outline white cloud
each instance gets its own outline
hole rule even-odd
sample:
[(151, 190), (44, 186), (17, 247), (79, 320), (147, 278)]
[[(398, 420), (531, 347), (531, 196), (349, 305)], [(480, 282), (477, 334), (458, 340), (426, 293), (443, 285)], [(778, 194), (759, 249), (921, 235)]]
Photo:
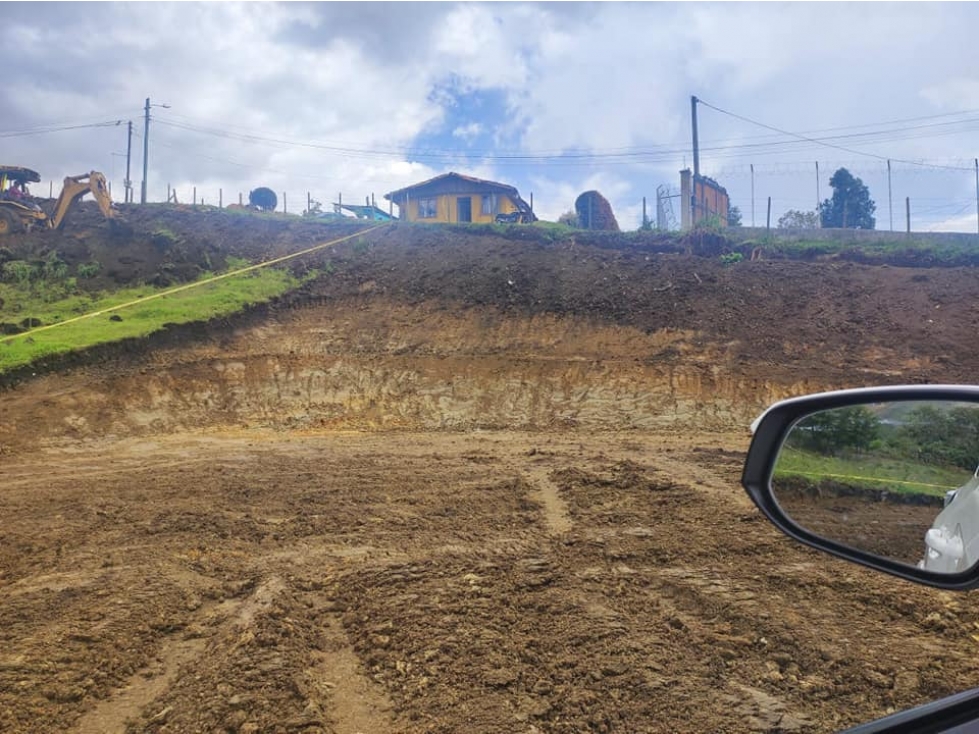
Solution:
[[(559, 4), (312, 4), (156, 3), (56, 5), (6, 3), (0, 43), (21, 53), (6, 60), (7, 76), (0, 95), (6, 113), (0, 131), (74, 120), (134, 119), (140, 132), (143, 98), (171, 104), (171, 110), (154, 109), (150, 162), (151, 197), (162, 198), (167, 184), (234, 191), (269, 185), (298, 197), (311, 188), (328, 200), (341, 191), (358, 201), (454, 168), (517, 185), (526, 199), (533, 190), (538, 215), (553, 219), (568, 209), (580, 192), (594, 187), (610, 199), (623, 227), (638, 226), (642, 195), (652, 198), (659, 183), (677, 184), (677, 170), (688, 160), (690, 95), (750, 118), (789, 130), (813, 130), (979, 107), (979, 78), (970, 73), (979, 8), (970, 4), (655, 3)], [(812, 161), (840, 160), (868, 182), (883, 223), (887, 193), (880, 160), (837, 149), (787, 145), (775, 151), (729, 146), (757, 142), (766, 130), (703, 106), (701, 115), (702, 167), (708, 175), (750, 164), (799, 163), (798, 174), (757, 177), (756, 209), (771, 195), (780, 208), (810, 208), (814, 201)], [(494, 164), (493, 159), (448, 164), (407, 161), (399, 154), (426, 132), (443, 131), (452, 95), (438, 93), (446, 87), (454, 92), (493, 90), (507, 100), (509, 120), (492, 128), (476, 111), (449, 131), (461, 144), (483, 134), (533, 152), (573, 149), (611, 153), (662, 146), (670, 153), (638, 162), (605, 158), (591, 166)], [(121, 189), (125, 129), (99, 128), (3, 140), (7, 160), (39, 169), (47, 180), (95, 168), (110, 172)], [(955, 135), (925, 137), (927, 130), (869, 145), (855, 138), (841, 145), (894, 158), (972, 160), (974, 127)], [(970, 171), (937, 170), (895, 172), (893, 199), (959, 198)], [(741, 172), (721, 179), (736, 202), (750, 203), (749, 177)], [(134, 179), (141, 176), (141, 139), (135, 139)], [(217, 136), (170, 126), (163, 122), (216, 129)], [(320, 144), (301, 146), (253, 137)]]
[(452, 136), (469, 143), (483, 133), (484, 128), (482, 124), (475, 122), (473, 122), (463, 126), (456, 127), (452, 132)]

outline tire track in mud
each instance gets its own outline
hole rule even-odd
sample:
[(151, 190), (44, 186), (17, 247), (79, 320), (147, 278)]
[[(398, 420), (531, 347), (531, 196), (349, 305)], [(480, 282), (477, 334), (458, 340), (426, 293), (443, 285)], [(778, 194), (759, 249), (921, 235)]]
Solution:
[[(959, 685), (978, 665), (940, 643), (944, 636), (971, 652), (976, 615), (925, 594), (907, 595), (796, 548), (761, 521), (746, 501), (715, 435), (693, 445), (682, 435), (485, 434), (377, 434), (249, 434), (226, 440), (165, 439), (145, 456), (148, 465), (197, 449), (203, 461), (145, 487), (143, 473), (130, 482), (81, 476), (73, 487), (64, 461), (64, 482), (3, 498), (20, 528), (13, 540), (35, 543), (37, 551), (13, 553), (5, 609), (11, 628), (9, 660), (0, 655), (1, 702), (19, 712), (6, 729), (30, 732), (28, 704), (44, 712), (47, 730), (103, 731), (124, 726), (144, 732), (307, 729), (337, 734), (412, 732), (581, 731), (831, 731)], [(78, 545), (51, 562), (58, 514), (77, 522)], [(75, 682), (100, 672), (103, 648), (123, 659), (111, 681), (82, 691)], [(27, 677), (67, 699), (28, 698), (13, 687)], [(74, 657), (51, 675), (37, 664), (53, 658), (74, 637)], [(64, 611), (40, 625), (40, 610), (53, 599), (63, 600)], [(123, 443), (122, 459), (138, 453), (135, 444)], [(223, 471), (241, 454), (237, 472)]]
[[(83, 716), (72, 730), (73, 734), (124, 734), (130, 721), (135, 719), (145, 712), (150, 705), (169, 688), (181, 671), (190, 665), (205, 652), (206, 640), (197, 638), (168, 641), (158, 653), (156, 662), (131, 677), (124, 686)], [(170, 709), (162, 708), (147, 717), (150, 722), (165, 720)]]
[(528, 497), (542, 507), (546, 528), (549, 535), (560, 536), (572, 530), (573, 522), (569, 513), (567, 504), (561, 496), (558, 487), (550, 478), (550, 471), (541, 467), (536, 467), (532, 469), (524, 469), (523, 474), (526, 481), (537, 489), (529, 493)]
[[(124, 734), (130, 721), (141, 717), (150, 724), (164, 723), (174, 706), (150, 708), (151, 704), (168, 691), (172, 684), (206, 652), (208, 642), (200, 628), (192, 627), (196, 632), (178, 639), (176, 634), (164, 640), (152, 663), (137, 672), (111, 695), (82, 717), (73, 729), (73, 734)], [(272, 600), (284, 587), (280, 578), (274, 576), (258, 587), (254, 593), (246, 599), (225, 601), (203, 607), (200, 620), (225, 618), (224, 625), (232, 625), (243, 629), (249, 626), (257, 613), (268, 606)]]
[[(304, 591), (309, 582), (288, 581), (285, 572), (318, 575), (296, 557), (280, 556), (278, 560), (288, 562), (281, 573), (274, 573), (253, 584), (247, 596), (203, 604), (184, 629), (163, 641), (152, 663), (142, 668), (78, 721), (71, 734), (120, 734), (134, 727), (147, 732), (226, 728), (244, 731), (262, 731), (281, 723), (289, 730), (320, 726), (334, 734), (396, 733), (390, 718), (391, 704), (380, 689), (361, 672), (360, 662), (344, 632), (338, 616), (323, 605), (319, 581)], [(278, 705), (270, 705), (269, 697), (278, 698)]]
[(333, 734), (396, 734), (397, 730), (389, 717), (394, 706), (380, 689), (363, 674), (361, 662), (349, 641), (338, 617), (333, 616), (323, 630), (324, 642), (323, 651), (318, 654), (319, 661), (305, 672), (318, 684), (322, 697), (329, 702), (329, 709), (334, 721)]

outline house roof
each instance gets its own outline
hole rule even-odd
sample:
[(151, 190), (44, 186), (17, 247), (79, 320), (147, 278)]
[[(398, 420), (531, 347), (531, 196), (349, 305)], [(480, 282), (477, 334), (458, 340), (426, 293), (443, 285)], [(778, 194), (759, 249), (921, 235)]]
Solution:
[(518, 198), (520, 197), (516, 188), (509, 185), (460, 174), (453, 171), (416, 184), (386, 194), (384, 198), (397, 203), (406, 199), (407, 194), (423, 189), (450, 179), (462, 181), (484, 187), (497, 189)]
[(333, 208), (344, 209), (354, 214), (357, 218), (366, 219), (372, 219), (382, 221), (387, 221), (395, 218), (388, 213), (373, 205), (356, 205), (336, 203)]

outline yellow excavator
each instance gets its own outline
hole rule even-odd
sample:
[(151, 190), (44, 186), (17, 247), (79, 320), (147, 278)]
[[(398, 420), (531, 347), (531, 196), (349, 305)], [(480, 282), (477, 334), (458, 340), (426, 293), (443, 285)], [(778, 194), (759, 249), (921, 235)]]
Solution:
[(37, 172), (27, 168), (0, 165), (0, 236), (18, 232), (29, 231), (36, 226), (52, 229), (60, 229), (72, 205), (87, 193), (91, 193), (105, 217), (112, 220), (114, 213), (106, 179), (103, 174), (95, 171), (65, 178), (63, 188), (51, 212), (47, 213), (36, 204), (27, 187), (28, 183), (39, 183), (41, 179)]

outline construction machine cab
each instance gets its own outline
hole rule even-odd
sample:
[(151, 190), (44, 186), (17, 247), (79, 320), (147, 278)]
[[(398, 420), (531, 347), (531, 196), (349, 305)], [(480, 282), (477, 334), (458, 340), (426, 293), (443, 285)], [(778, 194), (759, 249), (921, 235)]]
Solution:
[(37, 172), (27, 168), (12, 166), (0, 166), (0, 200), (11, 201), (24, 204), (33, 202), (27, 184), (40, 182), (40, 176)]

